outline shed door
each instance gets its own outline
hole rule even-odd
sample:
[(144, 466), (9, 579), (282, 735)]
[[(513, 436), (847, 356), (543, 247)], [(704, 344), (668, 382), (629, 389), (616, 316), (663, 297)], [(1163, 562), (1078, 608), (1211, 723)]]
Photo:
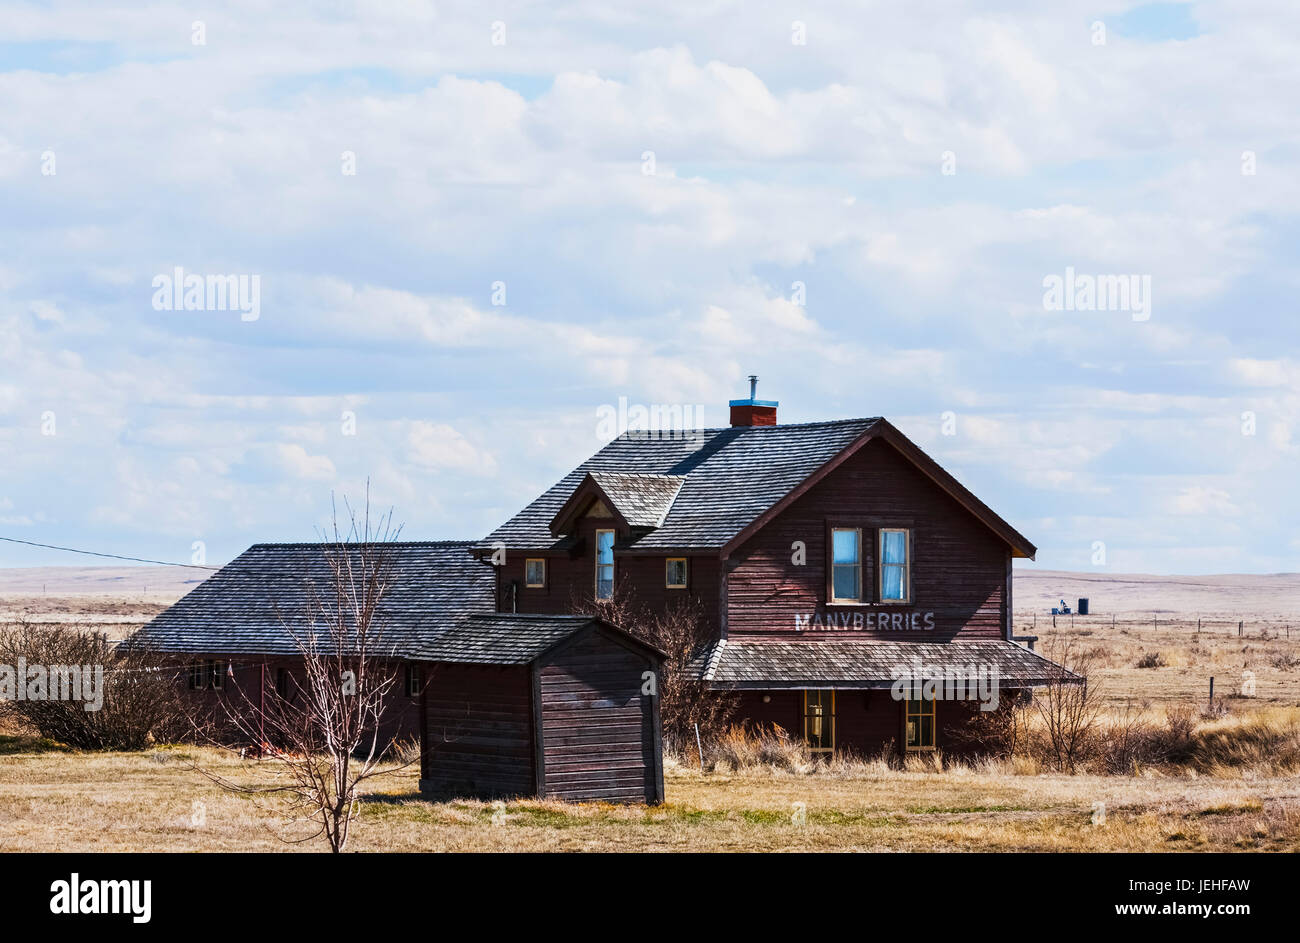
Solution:
[(657, 789), (657, 765), (654, 758), (653, 699), (641, 694), (642, 674), (651, 667), (646, 659), (596, 632), (557, 654), (539, 673), (542, 710), (542, 743), (546, 795), (572, 800), (651, 801)]

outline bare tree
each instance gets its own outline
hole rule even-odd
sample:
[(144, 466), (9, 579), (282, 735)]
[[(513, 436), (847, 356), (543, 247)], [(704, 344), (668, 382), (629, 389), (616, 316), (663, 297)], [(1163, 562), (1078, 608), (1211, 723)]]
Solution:
[(1088, 675), (1095, 656), (1079, 652), (1071, 639), (1063, 640), (1054, 638), (1043, 653), (1049, 659), (1082, 677), (1082, 682), (1062, 674), (1034, 692), (1032, 704), (1043, 726), (1047, 756), (1057, 770), (1073, 774), (1091, 745), (1102, 703), (1098, 685), (1089, 682)]
[(595, 615), (662, 651), (666, 656), (661, 669), (658, 688), (664, 742), (669, 751), (684, 752), (694, 741), (696, 724), (704, 735), (712, 739), (722, 735), (724, 725), (735, 709), (735, 696), (729, 693), (713, 690), (702, 679), (702, 660), (713, 637), (708, 625), (703, 607), (698, 600), (676, 600), (660, 610), (650, 610), (636, 598), (629, 580), (619, 582), (609, 598), (575, 597), (572, 607), (575, 612)]
[(302, 624), (281, 618), (292, 637), (302, 666), (301, 681), (291, 673), (287, 690), (265, 686), (265, 678), (253, 694), (241, 689), (226, 704), (226, 718), (241, 740), (257, 744), (258, 752), (279, 765), (278, 783), (268, 786), (245, 786), (204, 770), (205, 775), (234, 792), (283, 795), (289, 799), (290, 824), (311, 823), (311, 833), (284, 840), (298, 842), (324, 837), (332, 852), (343, 852), (360, 806), (359, 787), (369, 779), (401, 769), (415, 761), (411, 756), (393, 763), (395, 737), (380, 735), (385, 708), (398, 679), (392, 651), (384, 644), (382, 603), (394, 582), (394, 555), (391, 545), (401, 528), (393, 529), (390, 512), (371, 523), (368, 497), (360, 520), (349, 506), (347, 532), (341, 532), (336, 511), (331, 538), (322, 545), (327, 573), (324, 586), (310, 585)]

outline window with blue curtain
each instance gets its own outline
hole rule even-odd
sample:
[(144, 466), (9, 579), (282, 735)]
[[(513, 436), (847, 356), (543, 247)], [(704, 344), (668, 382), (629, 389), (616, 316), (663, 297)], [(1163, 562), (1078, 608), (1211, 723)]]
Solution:
[(861, 600), (861, 530), (854, 528), (832, 529), (832, 601), (847, 601), (856, 602)]
[(908, 531), (903, 529), (882, 529), (880, 533), (881, 589), (881, 601), (908, 601), (910, 590), (908, 550), (909, 545)]
[(613, 551), (615, 534), (614, 530), (598, 530), (596, 536), (596, 596), (600, 599), (607, 599), (612, 598), (614, 589), (614, 562)]

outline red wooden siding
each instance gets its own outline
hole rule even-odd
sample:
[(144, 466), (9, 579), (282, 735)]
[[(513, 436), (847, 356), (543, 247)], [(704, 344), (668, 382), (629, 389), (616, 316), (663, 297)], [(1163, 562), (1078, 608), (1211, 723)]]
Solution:
[(530, 672), (527, 667), (499, 667), (443, 664), (425, 666), (425, 724), (421, 757), (421, 789), (437, 794), (467, 796), (514, 796), (535, 794)]
[[(573, 554), (548, 555), (521, 551), (509, 552), (505, 566), (498, 567), (498, 603), (500, 611), (511, 611), (510, 586), (517, 583), (517, 611), (522, 613), (565, 614), (577, 611), (575, 604), (593, 597), (595, 572), (595, 530), (613, 528), (613, 522), (588, 518), (580, 523), (578, 533), (583, 541)], [(700, 602), (711, 628), (716, 628), (720, 564), (716, 555), (694, 556), (677, 553), (647, 556), (615, 552), (615, 582), (617, 587), (630, 586), (643, 604), (660, 611), (675, 602), (688, 599)], [(667, 589), (665, 585), (665, 561), (670, 556), (688, 556), (688, 584), (686, 589)], [(525, 577), (526, 559), (540, 557), (547, 559), (547, 582), (544, 588), (527, 588)]]
[(641, 694), (643, 672), (655, 668), (649, 658), (596, 631), (560, 650), (538, 669), (541, 740), (544, 752), (543, 771), (544, 795), (573, 800), (597, 800), (623, 802), (662, 801), (662, 764), (654, 699)]
[[(728, 576), (726, 625), (729, 637), (748, 634), (793, 638), (888, 638), (896, 640), (943, 641), (956, 637), (1004, 637), (1009, 548), (973, 516), (886, 443), (873, 440), (739, 547)], [(906, 605), (834, 606), (826, 605), (829, 526), (863, 526), (863, 587), (874, 587), (876, 563), (875, 527), (904, 526), (912, 531), (912, 602)], [(935, 627), (933, 631), (795, 630), (795, 614), (868, 613), (934, 613)], [(806, 566), (792, 563), (792, 543), (803, 540), (807, 548)]]
[[(835, 747), (837, 752), (846, 752), (862, 756), (875, 756), (887, 749), (901, 753), (904, 742), (904, 702), (894, 700), (888, 689), (836, 690), (835, 707)], [(739, 695), (736, 716), (749, 725), (775, 725), (797, 740), (803, 740), (803, 691), (784, 690), (767, 692), (745, 691)], [(971, 702), (937, 701), (936, 705), (936, 746), (946, 754), (955, 755), (970, 751), (972, 745), (958, 737), (960, 729), (979, 707)], [(1003, 696), (1009, 698), (1015, 695), (1010, 691), (1004, 691)], [(762, 699), (765, 694), (771, 699), (765, 704)]]
[[(288, 671), (287, 692), (290, 697), (301, 697), (308, 684), (301, 659), (289, 656), (269, 656), (263, 661), (259, 656), (228, 654), (213, 655), (177, 656), (177, 683), (187, 698), (205, 708), (216, 725), (218, 739), (235, 745), (246, 738), (227, 719), (226, 712), (255, 711), (261, 706), (270, 708), (267, 701), (262, 700), (261, 688), (264, 678), (267, 698), (273, 697), (279, 669)], [(420, 734), (419, 698), (405, 694), (404, 663), (395, 662), (390, 664), (377, 664), (374, 669), (381, 673), (393, 672), (397, 682), (388, 694), (380, 724), (380, 741), (417, 739)], [(233, 677), (225, 676), (223, 690), (189, 688), (189, 666), (194, 663), (206, 664), (212, 660), (222, 661), (233, 666)]]

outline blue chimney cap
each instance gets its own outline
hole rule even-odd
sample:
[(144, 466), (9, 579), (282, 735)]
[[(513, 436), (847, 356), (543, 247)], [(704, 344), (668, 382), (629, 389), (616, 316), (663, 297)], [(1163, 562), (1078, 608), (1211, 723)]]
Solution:
[(734, 400), (729, 401), (729, 406), (747, 406), (770, 407), (774, 408), (780, 406), (778, 401), (761, 400), (750, 398)]

